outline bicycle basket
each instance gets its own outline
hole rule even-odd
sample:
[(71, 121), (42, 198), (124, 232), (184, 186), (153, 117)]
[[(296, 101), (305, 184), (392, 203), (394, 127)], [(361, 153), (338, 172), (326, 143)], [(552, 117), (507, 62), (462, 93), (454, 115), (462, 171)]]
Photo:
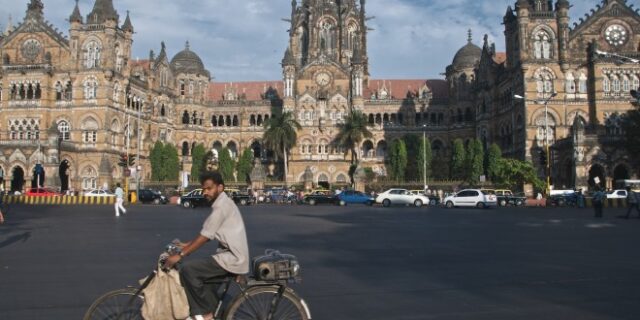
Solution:
[(272, 250), (266, 250), (265, 255), (258, 256), (253, 259), (253, 270), (255, 279), (261, 281), (299, 280), (300, 266), (296, 257), (288, 254), (283, 254), (278, 251)]

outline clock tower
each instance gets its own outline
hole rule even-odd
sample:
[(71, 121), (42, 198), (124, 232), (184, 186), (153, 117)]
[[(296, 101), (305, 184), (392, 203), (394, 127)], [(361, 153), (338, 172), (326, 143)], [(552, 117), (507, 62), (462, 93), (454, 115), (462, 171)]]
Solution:
[[(344, 155), (337, 147), (331, 146), (339, 126), (352, 108), (361, 109), (364, 103), (363, 94), (368, 81), (367, 35), (365, 1), (347, 0), (303, 0), (301, 4), (294, 0), (291, 4), (292, 8), (291, 14), (290, 41), (283, 60), (284, 100), (284, 111), (292, 113), (304, 129), (298, 134), (303, 146), (292, 151), (292, 162), (317, 161), (314, 157), (320, 156), (325, 160), (338, 157), (343, 161)], [(304, 173), (305, 165), (299, 162)], [(288, 179), (296, 181), (297, 176)], [(312, 168), (320, 170), (315, 164)]]

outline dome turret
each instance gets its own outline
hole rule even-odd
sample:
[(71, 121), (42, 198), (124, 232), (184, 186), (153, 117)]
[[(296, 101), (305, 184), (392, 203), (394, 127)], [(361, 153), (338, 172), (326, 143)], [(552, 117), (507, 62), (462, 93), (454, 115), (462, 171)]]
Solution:
[(190, 46), (188, 41), (186, 42), (185, 49), (174, 56), (170, 63), (173, 70), (176, 74), (180, 73), (191, 74), (200, 74), (205, 76), (210, 77), (209, 71), (205, 69), (204, 64), (199, 56), (194, 52), (190, 50)]
[(482, 53), (482, 49), (472, 43), (472, 39), (471, 30), (469, 30), (468, 43), (457, 52), (453, 60), (452, 66), (457, 69), (467, 68), (471, 67), (475, 67), (480, 60)]

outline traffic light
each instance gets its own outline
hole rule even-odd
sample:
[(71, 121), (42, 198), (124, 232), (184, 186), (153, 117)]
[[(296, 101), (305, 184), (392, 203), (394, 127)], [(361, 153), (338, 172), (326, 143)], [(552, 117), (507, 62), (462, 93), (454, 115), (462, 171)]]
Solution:
[(547, 155), (545, 150), (541, 150), (539, 154), (540, 158), (540, 164), (545, 167), (547, 166)]
[(122, 154), (120, 157), (119, 162), (120, 163), (118, 163), (120, 167), (130, 167), (134, 165), (135, 165), (136, 156), (134, 155), (129, 155), (128, 158), (126, 154)]

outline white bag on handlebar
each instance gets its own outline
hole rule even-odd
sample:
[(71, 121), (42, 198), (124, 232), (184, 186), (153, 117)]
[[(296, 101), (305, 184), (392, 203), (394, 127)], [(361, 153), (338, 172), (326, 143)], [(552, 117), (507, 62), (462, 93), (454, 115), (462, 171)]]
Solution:
[(189, 306), (186, 294), (181, 284), (179, 272), (175, 268), (166, 273), (159, 268), (155, 277), (143, 292), (145, 298), (142, 310), (142, 315), (145, 320), (182, 320), (189, 317)]

